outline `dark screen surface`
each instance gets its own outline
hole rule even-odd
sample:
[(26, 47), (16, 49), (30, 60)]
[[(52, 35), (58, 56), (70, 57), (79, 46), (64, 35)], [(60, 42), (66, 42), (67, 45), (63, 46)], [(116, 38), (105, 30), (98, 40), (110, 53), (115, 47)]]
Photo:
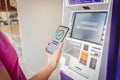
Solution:
[(105, 12), (74, 12), (73, 14), (72, 27), (72, 31), (70, 37), (76, 39), (85, 41), (94, 43), (101, 44), (101, 41), (104, 25), (105, 27), (107, 15), (107, 11)]

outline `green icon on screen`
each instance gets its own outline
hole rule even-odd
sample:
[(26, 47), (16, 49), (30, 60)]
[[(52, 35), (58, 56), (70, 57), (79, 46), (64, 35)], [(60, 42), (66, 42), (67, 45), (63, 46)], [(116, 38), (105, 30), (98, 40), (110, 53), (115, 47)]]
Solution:
[(59, 40), (64, 36), (64, 30), (59, 30), (56, 35), (56, 39)]

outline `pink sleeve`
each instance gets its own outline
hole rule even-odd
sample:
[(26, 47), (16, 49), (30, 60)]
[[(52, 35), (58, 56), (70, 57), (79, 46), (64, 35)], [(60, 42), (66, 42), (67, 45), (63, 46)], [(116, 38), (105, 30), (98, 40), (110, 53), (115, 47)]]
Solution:
[(1, 69), (1, 68), (3, 65), (0, 59), (0, 71)]

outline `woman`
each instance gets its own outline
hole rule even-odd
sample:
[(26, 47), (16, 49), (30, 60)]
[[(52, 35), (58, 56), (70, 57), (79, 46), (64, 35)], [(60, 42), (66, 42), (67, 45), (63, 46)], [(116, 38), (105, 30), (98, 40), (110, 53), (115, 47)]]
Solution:
[[(26, 80), (26, 78), (23, 72), (20, 67), (19, 63), (18, 62), (18, 58), (15, 50), (4, 34), (1, 31), (0, 33), (0, 80)], [(50, 75), (56, 68), (58, 64), (60, 58), (61, 52), (63, 45), (63, 43), (61, 43), (58, 49), (52, 54), (51, 54), (47, 52), (48, 54), (48, 63), (36, 74), (30, 79), (28, 80), (48, 80), (48, 79)]]

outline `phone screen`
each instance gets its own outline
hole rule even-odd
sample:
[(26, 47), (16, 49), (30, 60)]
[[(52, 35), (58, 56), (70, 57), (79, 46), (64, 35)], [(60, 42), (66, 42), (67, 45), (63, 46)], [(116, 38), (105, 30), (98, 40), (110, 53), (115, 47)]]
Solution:
[(68, 27), (62, 26), (60, 25), (54, 35), (51, 42), (50, 43), (50, 44), (47, 49), (48, 52), (52, 53), (57, 49), (59, 45), (64, 39), (67, 34), (67, 33), (69, 29)]

